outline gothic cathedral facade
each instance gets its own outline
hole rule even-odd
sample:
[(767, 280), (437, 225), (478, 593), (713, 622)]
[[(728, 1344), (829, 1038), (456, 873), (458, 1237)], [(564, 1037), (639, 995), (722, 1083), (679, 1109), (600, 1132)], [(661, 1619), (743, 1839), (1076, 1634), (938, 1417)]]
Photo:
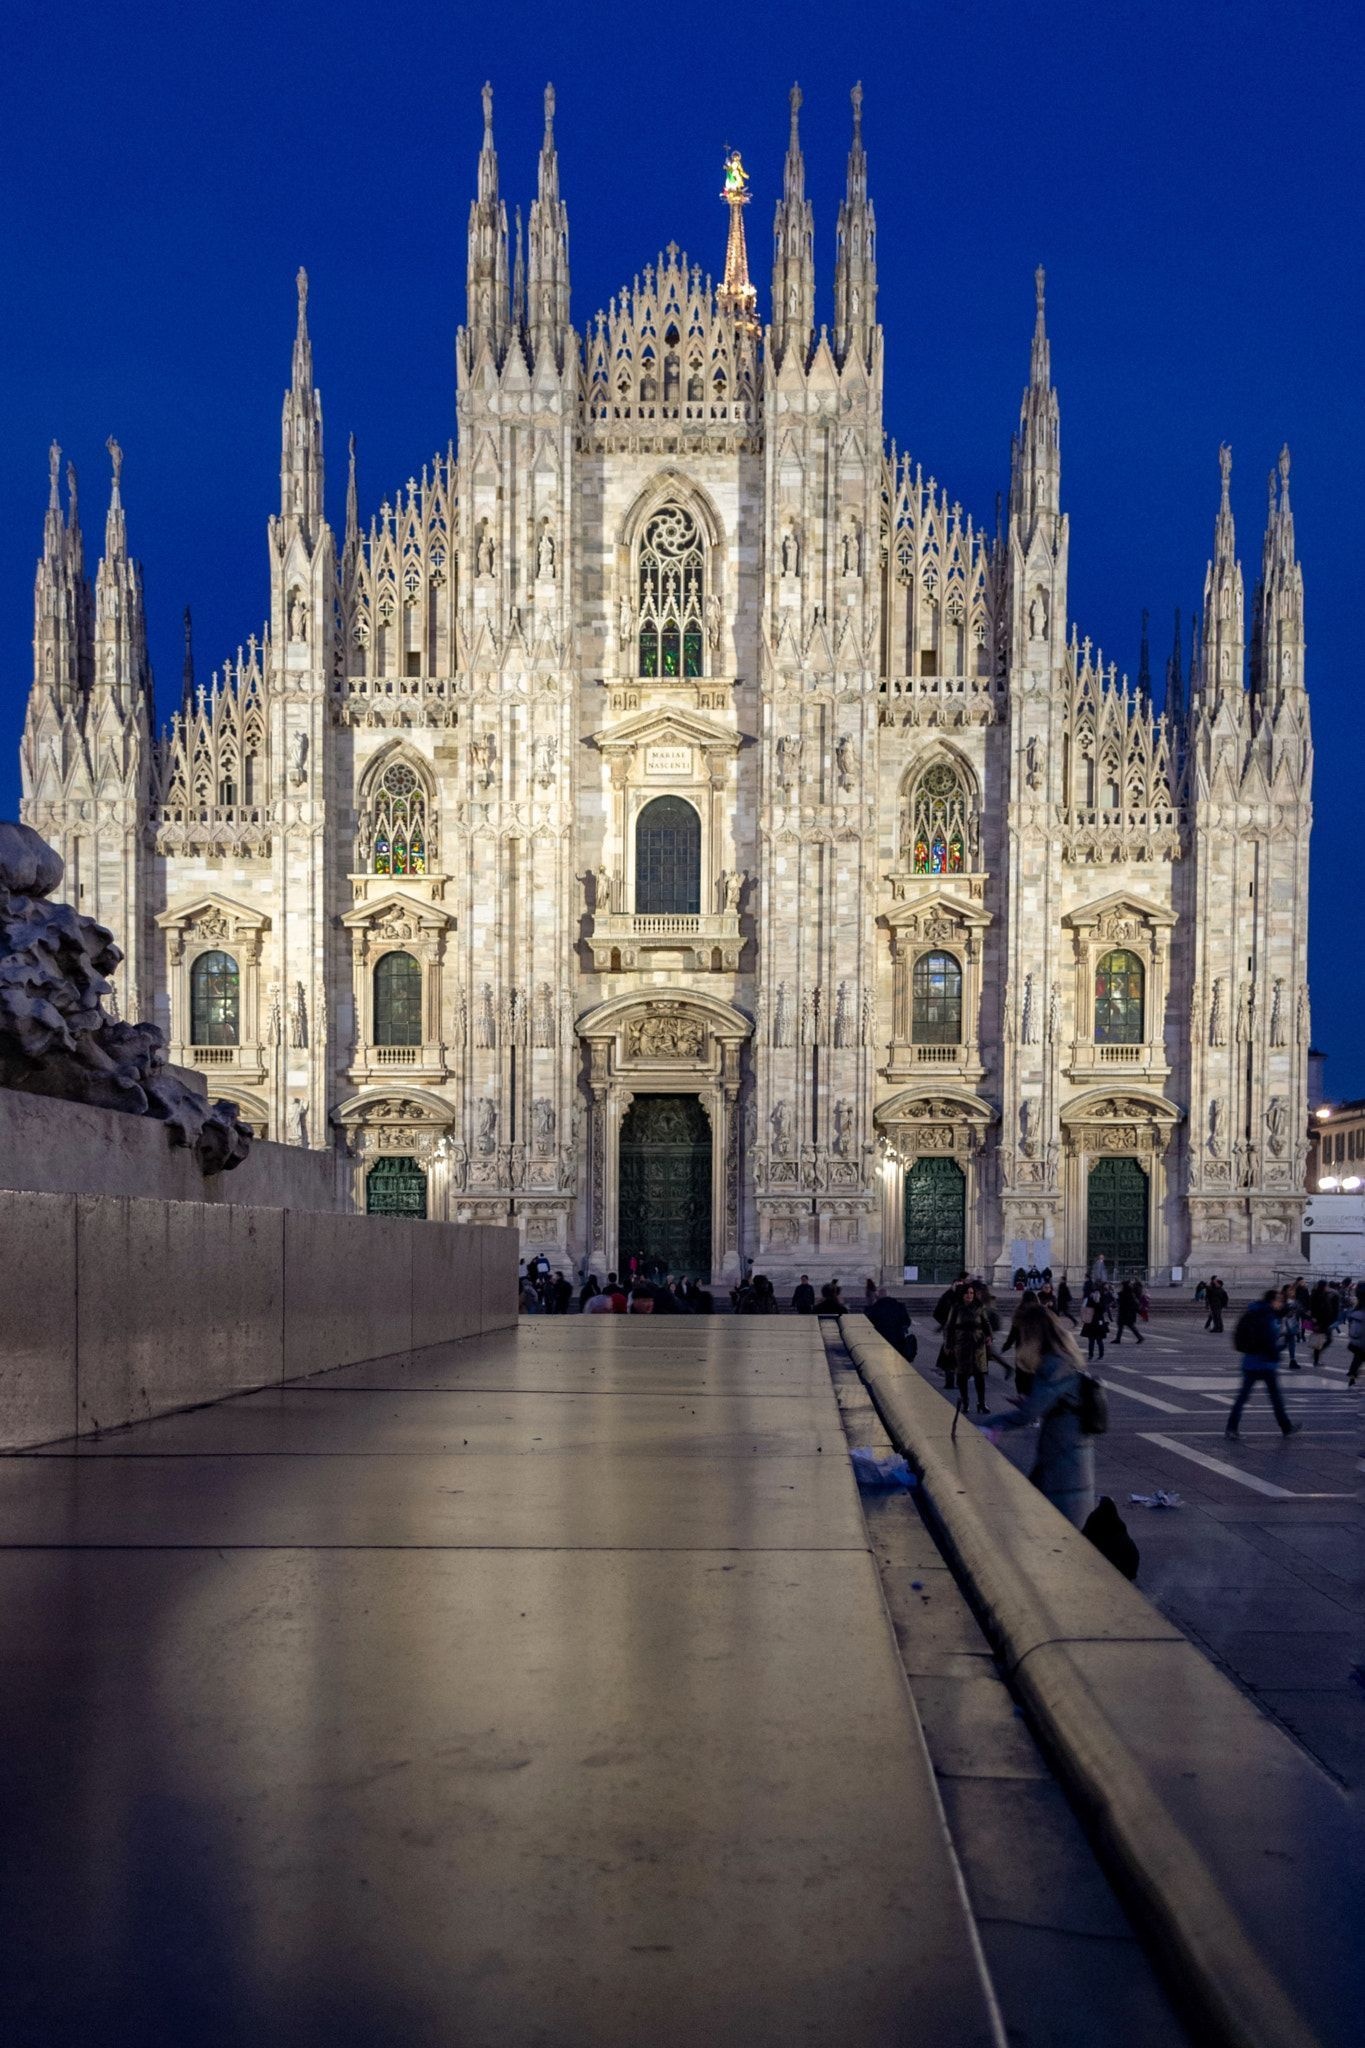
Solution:
[(73, 477), (63, 506), (56, 448), (35, 607), (35, 671), (22, 745), (24, 817), (63, 853), (71, 900), (112, 928), (125, 954), (115, 995), (272, 1139), (330, 1149), (362, 1206), (517, 1223), (526, 1251), (599, 1272), (636, 1256), (728, 1281), (750, 1260), (775, 1278), (1005, 1271), (1026, 1255), (1076, 1274), (1100, 1253), (1123, 1270), (1269, 1272), (1297, 1254), (1306, 1146), (1306, 909), (1312, 754), (1287, 452), (1275, 470), (1249, 642), (1226, 453), (1202, 616), (1186, 659), (1177, 640), (1161, 715), (1067, 624), (1068, 539), (1042, 282), (1006, 513), (987, 531), (884, 438), (874, 229), (857, 91), (829, 329), (816, 325), (813, 229), (793, 101), (766, 329), (746, 270), (743, 167), (726, 164), (729, 243), (718, 287), (672, 245), (580, 333), (571, 325), (567, 226), (548, 94), (536, 198), (510, 244), (486, 89), (453, 442), (361, 524), (353, 453), (340, 544), (324, 512), (323, 426), (301, 280), (264, 631), (221, 670), (156, 731), (139, 569), (128, 553), (117, 447), (103, 558), (87, 583)]

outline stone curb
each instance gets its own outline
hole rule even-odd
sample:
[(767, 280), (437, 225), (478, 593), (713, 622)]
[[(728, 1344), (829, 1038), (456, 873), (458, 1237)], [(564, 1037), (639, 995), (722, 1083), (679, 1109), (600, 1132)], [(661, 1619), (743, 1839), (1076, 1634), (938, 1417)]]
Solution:
[(921, 1480), (922, 1496), (991, 1640), (1071, 1793), (1088, 1817), (1144, 1932), (1158, 1945), (1215, 2039), (1229, 2048), (1315, 2048), (1356, 2039), (1363, 1992), (1360, 1967), (1343, 1947), (1327, 1958), (1327, 1980), (1305, 1929), (1322, 1921), (1323, 1854), (1343, 1844), (1346, 1882), (1326, 1888), (1360, 1904), (1348, 1804), (1304, 1756), (965, 1420), (950, 1437), (954, 1408), (857, 1314), (841, 1321), (845, 1343), (892, 1438)]

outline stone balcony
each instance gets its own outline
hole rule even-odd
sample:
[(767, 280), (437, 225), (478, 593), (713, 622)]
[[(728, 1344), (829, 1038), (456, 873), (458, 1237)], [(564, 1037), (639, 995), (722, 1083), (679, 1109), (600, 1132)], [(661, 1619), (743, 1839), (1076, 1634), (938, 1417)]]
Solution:
[(445, 1049), (438, 1044), (416, 1045), (370, 1045), (358, 1046), (349, 1071), (351, 1080), (358, 1084), (387, 1082), (396, 1079), (414, 1082), (439, 1082), (445, 1079), (448, 1071)]
[(888, 1079), (902, 1081), (929, 1075), (962, 1080), (973, 1086), (984, 1077), (985, 1069), (981, 1061), (979, 1045), (973, 1044), (918, 1044), (892, 1041), (887, 1064), (883, 1071)]
[(716, 913), (662, 913), (606, 912), (593, 915), (588, 939), (595, 972), (607, 972), (666, 967), (689, 971), (738, 971), (743, 943), (738, 912), (728, 911)]
[(214, 1078), (215, 1086), (219, 1078), (230, 1077), (238, 1081), (263, 1081), (266, 1076), (265, 1050), (259, 1045), (240, 1045), (184, 1046), (178, 1055), (186, 1065)]
[(1120, 1078), (1160, 1083), (1168, 1077), (1170, 1070), (1163, 1045), (1158, 1043), (1120, 1044), (1099, 1044), (1078, 1041), (1073, 1044), (1067, 1070), (1073, 1080), (1109, 1080)]

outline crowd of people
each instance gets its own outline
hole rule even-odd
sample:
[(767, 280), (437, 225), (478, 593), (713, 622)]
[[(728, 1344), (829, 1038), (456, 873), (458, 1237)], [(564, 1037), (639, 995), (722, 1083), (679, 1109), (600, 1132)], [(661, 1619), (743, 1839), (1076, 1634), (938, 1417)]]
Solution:
[(561, 1269), (552, 1270), (543, 1255), (521, 1264), (519, 1279), (520, 1311), (524, 1314), (568, 1314), (577, 1311), (586, 1314), (711, 1314), (716, 1306), (711, 1292), (694, 1278), (664, 1274), (649, 1278), (640, 1270), (623, 1282), (613, 1270), (600, 1282), (597, 1275), (588, 1273), (577, 1291)]

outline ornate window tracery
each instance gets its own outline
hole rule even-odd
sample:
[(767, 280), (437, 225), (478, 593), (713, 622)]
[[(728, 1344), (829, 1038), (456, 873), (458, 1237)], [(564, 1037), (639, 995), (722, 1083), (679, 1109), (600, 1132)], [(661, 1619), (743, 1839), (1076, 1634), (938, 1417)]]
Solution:
[(1144, 1039), (1145, 969), (1139, 955), (1126, 949), (1108, 951), (1098, 961), (1096, 969), (1094, 1008), (1094, 1041), (1100, 1045), (1141, 1045)]
[(934, 875), (963, 873), (967, 863), (969, 803), (963, 778), (949, 762), (941, 760), (931, 763), (921, 775), (912, 792), (905, 846), (913, 873)]
[(682, 506), (665, 506), (648, 521), (641, 542), (638, 561), (639, 673), (646, 678), (700, 677), (703, 673), (705, 570), (703, 546), (695, 517)]
[(373, 980), (374, 1043), (378, 1046), (419, 1046), (422, 1042), (423, 977), (420, 963), (412, 954), (394, 950), (383, 955), (375, 965)]
[(414, 769), (402, 760), (391, 763), (383, 772), (373, 792), (368, 823), (371, 871), (379, 875), (420, 876), (428, 873), (428, 826), (426, 793)]
[(191, 1043), (196, 1046), (237, 1046), (240, 1041), (240, 974), (237, 960), (224, 950), (214, 950), (201, 954), (193, 963), (190, 978)]
[(961, 964), (952, 953), (936, 951), (920, 955), (915, 961), (912, 974), (912, 1044), (960, 1046), (962, 1040), (962, 996), (963, 978)]

